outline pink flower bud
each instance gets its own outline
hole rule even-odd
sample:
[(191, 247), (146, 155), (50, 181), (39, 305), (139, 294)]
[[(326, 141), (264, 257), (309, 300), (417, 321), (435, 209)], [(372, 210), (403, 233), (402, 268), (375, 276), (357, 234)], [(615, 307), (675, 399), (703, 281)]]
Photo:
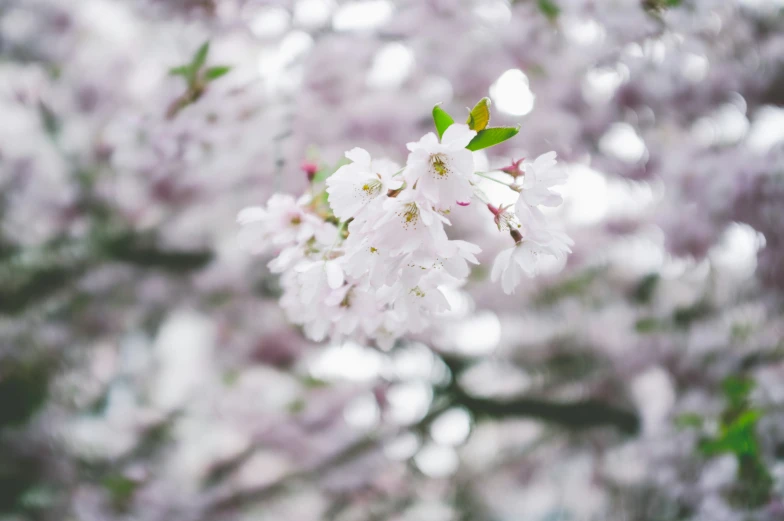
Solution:
[(524, 173), (520, 169), (520, 165), (524, 160), (524, 158), (520, 158), (522, 159), (512, 161), (512, 164), (501, 169), (504, 172), (510, 175), (515, 178), (516, 178)]
[(314, 162), (304, 161), (300, 167), (302, 171), (306, 173), (309, 181), (312, 181), (315, 175), (319, 169), (318, 165)]

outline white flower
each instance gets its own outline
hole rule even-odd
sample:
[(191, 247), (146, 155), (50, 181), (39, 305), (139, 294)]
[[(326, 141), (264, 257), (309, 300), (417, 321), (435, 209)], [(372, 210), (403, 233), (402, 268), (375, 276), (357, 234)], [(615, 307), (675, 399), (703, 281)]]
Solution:
[(539, 205), (554, 207), (560, 205), (563, 201), (562, 195), (550, 189), (555, 186), (562, 184), (567, 180), (566, 172), (556, 167), (556, 153), (552, 151), (538, 157), (532, 162), (524, 162), (523, 169), (525, 173), (519, 197), (518, 204), (524, 203), (532, 207)]
[(414, 285), (397, 285), (389, 287), (389, 293), (394, 296), (392, 306), (396, 318), (402, 322), (410, 331), (418, 332), (427, 327), (433, 314), (442, 313), (451, 309), (448, 301), (439, 287), (443, 283), (452, 281), (445, 280), (444, 276), (436, 272), (430, 272), (422, 278)]
[(478, 265), (479, 262), (475, 255), (481, 253), (481, 248), (474, 244), (466, 241), (458, 240), (453, 240), (449, 242), (454, 249), (454, 253), (444, 258), (438, 259), (442, 268), (449, 274), (457, 279), (465, 279), (470, 273), (470, 268), (467, 263)]
[(521, 281), (523, 272), (532, 278), (535, 268), (534, 263), (538, 262), (538, 253), (534, 253), (536, 247), (535, 243), (528, 241), (522, 241), (511, 248), (501, 251), (495, 259), (491, 273), (491, 279), (494, 283), (500, 279), (503, 291), (507, 294), (513, 294), (515, 289)]
[(351, 233), (345, 244), (346, 254), (345, 271), (352, 276), (357, 278), (367, 274), (370, 285), (374, 287), (379, 287), (385, 283), (392, 260), (390, 257), (388, 249), (380, 249), (372, 243), (369, 237)]
[(473, 191), (470, 180), (474, 172), (473, 153), (465, 148), (476, 133), (463, 124), (453, 124), (444, 132), (440, 144), (435, 134), (429, 133), (417, 142), (406, 144), (410, 152), (403, 176), (408, 186), (413, 187), (434, 205), (446, 208), (457, 202), (464, 203), (470, 201)]
[(554, 228), (547, 218), (539, 208), (530, 206), (518, 199), (515, 209), (517, 227), (509, 228), (518, 230), (522, 235), (524, 239), (533, 241), (541, 244), (545, 244), (550, 242), (553, 236)]
[(379, 221), (371, 222), (373, 230), (369, 235), (372, 244), (381, 250), (388, 251), (390, 256), (395, 256), (410, 253), (416, 250), (424, 249), (437, 255), (448, 252), (448, 240), (443, 224), (450, 224), (449, 220), (435, 210), (426, 202), (422, 202), (410, 197), (406, 197), (402, 195), (395, 198), (388, 198), (383, 205), (383, 214)]
[(299, 275), (299, 279), (301, 287), (301, 298), (303, 303), (307, 304), (311, 304), (315, 302), (317, 297), (323, 297), (328, 288), (337, 289), (343, 285), (345, 279), (343, 270), (340, 264), (341, 259), (329, 260), (305, 261), (297, 265), (294, 269)]
[(392, 176), (400, 169), (398, 165), (387, 159), (372, 160), (368, 152), (361, 148), (354, 148), (344, 155), (353, 162), (340, 168), (326, 180), (330, 206), (335, 216), (344, 221), (352, 217), (356, 219), (373, 201), (387, 194), (388, 189), (398, 189), (402, 184), (402, 179), (397, 179)]
[(422, 277), (432, 272), (441, 273), (451, 277), (455, 283), (463, 280), (471, 273), (468, 263), (479, 264), (474, 254), (480, 253), (481, 249), (477, 245), (461, 240), (451, 240), (449, 244), (448, 253), (439, 257), (433, 257), (421, 252), (415, 252), (406, 259), (402, 266), (401, 284), (409, 286), (415, 286)]
[(321, 245), (327, 245), (333, 242), (337, 234), (337, 227), (312, 214), (304, 208), (311, 202), (310, 197), (304, 196), (297, 201), (291, 195), (279, 194), (272, 194), (265, 207), (257, 206), (246, 208), (240, 211), (237, 217), (238, 223), (243, 226), (239, 240), (254, 254), (262, 254), (278, 247), (286, 247), (296, 244), (301, 244), (313, 238)]
[(365, 284), (347, 284), (333, 291), (324, 302), (326, 306), (331, 306), (333, 327), (336, 335), (350, 335), (360, 328), (365, 335), (372, 336), (382, 323), (385, 310), (384, 303), (379, 300), (374, 289)]
[(298, 264), (304, 257), (305, 253), (302, 248), (296, 245), (284, 249), (274, 258), (267, 265), (272, 273), (282, 273)]
[(504, 250), (496, 257), (491, 273), (491, 279), (494, 283), (500, 279), (503, 291), (507, 294), (512, 294), (521, 280), (523, 274), (531, 278), (538, 276), (541, 270), (541, 262), (548, 259), (552, 262), (563, 261), (571, 249), (573, 242), (566, 234), (559, 230), (548, 229), (541, 231), (541, 236), (546, 236), (548, 240), (540, 242), (524, 239), (511, 248)]

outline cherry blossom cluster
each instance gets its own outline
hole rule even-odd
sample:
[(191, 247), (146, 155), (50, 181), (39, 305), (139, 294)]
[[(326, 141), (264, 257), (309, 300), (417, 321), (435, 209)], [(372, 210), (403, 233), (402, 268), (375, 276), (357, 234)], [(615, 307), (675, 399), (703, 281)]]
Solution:
[(556, 167), (555, 151), (529, 161), (517, 161), (503, 170), (512, 180), (503, 184), (520, 194), (514, 207), (494, 206), (477, 186), (483, 172), (475, 172), (474, 151), (494, 145), (515, 135), (518, 129), (486, 128), (489, 117), (486, 98), (473, 109), (467, 124), (457, 124), (439, 106), (433, 110), (438, 135), (432, 132), (407, 145), (409, 154), (404, 167), (387, 158), (374, 159), (365, 149), (355, 148), (344, 154), (349, 161), (323, 180), (311, 169), (311, 190), (297, 200), (292, 195), (274, 194), (264, 207), (245, 208), (238, 216), (244, 237), (255, 254), (277, 253), (267, 267), (279, 276), (283, 293), (280, 302), (290, 322), (301, 326), (309, 339), (356, 337), (376, 341), (381, 347), (390, 346), (399, 336), (424, 330), (434, 318), (451, 309), (444, 290), (464, 286), (481, 249), (473, 243), (448, 237), (449, 214), (476, 201), (489, 209), (500, 232), (508, 232), (515, 244), (497, 255), (492, 271), (492, 281), (500, 280), (504, 293), (512, 294), (524, 275), (536, 277), (544, 259), (563, 261), (574, 242), (563, 232), (550, 223), (539, 207), (560, 205), (563, 197), (552, 189), (566, 179), (565, 173)]

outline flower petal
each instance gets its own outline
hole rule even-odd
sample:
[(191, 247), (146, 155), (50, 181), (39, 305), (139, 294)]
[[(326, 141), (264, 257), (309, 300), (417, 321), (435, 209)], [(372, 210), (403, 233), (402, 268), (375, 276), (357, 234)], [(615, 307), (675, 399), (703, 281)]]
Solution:
[(366, 150), (359, 147), (355, 147), (345, 153), (345, 157), (360, 165), (364, 167), (370, 168), (371, 158), (370, 154)]
[(343, 271), (339, 265), (335, 262), (330, 261), (325, 263), (325, 268), (327, 276), (327, 281), (330, 288), (336, 289), (342, 286), (344, 281), (344, 275)]
[(510, 248), (500, 252), (497, 256), (494, 262), (491, 273), (491, 280), (494, 282), (498, 280), (507, 267), (514, 248)]
[(417, 142), (411, 142), (406, 145), (408, 150), (412, 152), (415, 150), (422, 148), (427, 148), (435, 146), (439, 144), (438, 139), (434, 133), (430, 132), (424, 136)]
[(257, 206), (247, 207), (240, 211), (237, 217), (237, 222), (243, 225), (264, 220), (267, 216), (267, 211), (263, 207)]
[(441, 140), (442, 144), (447, 145), (451, 148), (460, 149), (465, 148), (472, 139), (476, 136), (477, 132), (472, 130), (465, 124), (452, 124), (444, 133)]

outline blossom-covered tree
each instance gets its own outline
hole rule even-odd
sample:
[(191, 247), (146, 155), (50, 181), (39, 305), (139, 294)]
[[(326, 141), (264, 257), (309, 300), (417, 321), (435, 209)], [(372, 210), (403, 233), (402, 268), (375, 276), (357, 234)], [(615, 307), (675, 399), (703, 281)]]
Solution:
[(0, 0), (0, 519), (160, 520), (323, 519), (506, 519), (775, 520), (784, 517), (784, 382), (782, 302), (784, 283), (784, 18), (777, 0), (398, 0)]

